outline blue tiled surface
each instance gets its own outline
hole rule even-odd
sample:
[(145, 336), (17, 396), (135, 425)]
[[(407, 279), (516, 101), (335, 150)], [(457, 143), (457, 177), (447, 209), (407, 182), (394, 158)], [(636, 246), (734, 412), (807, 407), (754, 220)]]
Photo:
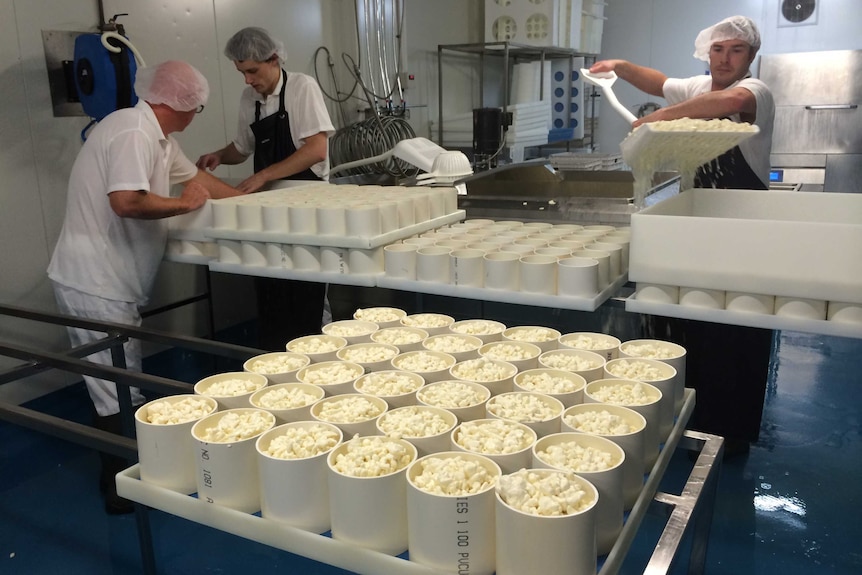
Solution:
[[(747, 455), (724, 460), (706, 564), (707, 574), (753, 574), (814, 575), (862, 573), (862, 524), (857, 517), (862, 501), (862, 341), (783, 332), (774, 351), (760, 440)], [(95, 453), (57, 439), (0, 422), (0, 573), (7, 575), (62, 574), (139, 574), (142, 570), (134, 516), (105, 516), (97, 487), (98, 457)], [(159, 573), (172, 575), (252, 573), (262, 575), (279, 573), (336, 574), (345, 572), (154, 511), (150, 515)], [(29, 407), (86, 423), (88, 400), (83, 385), (76, 385), (32, 402)], [(195, 355), (166, 352), (148, 360), (147, 371), (191, 382), (213, 366)], [(649, 557), (661, 525), (657, 517), (647, 518), (623, 571), (636, 572)], [(684, 452), (677, 451), (662, 487), (670, 492), (690, 470), (691, 463)], [(685, 573), (685, 549), (674, 572)]]

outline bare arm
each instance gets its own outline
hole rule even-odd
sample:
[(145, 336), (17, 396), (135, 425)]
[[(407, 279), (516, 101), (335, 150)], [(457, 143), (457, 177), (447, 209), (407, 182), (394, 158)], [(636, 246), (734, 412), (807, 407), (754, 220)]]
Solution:
[(222, 164), (229, 165), (235, 165), (244, 162), (248, 156), (240, 153), (236, 148), (232, 141), (226, 146), (218, 151), (200, 156), (196, 163), (199, 168), (213, 170)]
[(229, 185), (217, 177), (209, 173), (202, 169), (199, 169), (194, 177), (186, 183), (191, 182), (196, 182), (203, 186), (208, 191), (211, 198), (218, 199), (243, 195), (243, 192)]
[(663, 97), (663, 86), (668, 77), (658, 70), (634, 64), (625, 60), (603, 60), (597, 62), (590, 67), (590, 72), (615, 72), (618, 77), (630, 83), (637, 88), (642, 91), (657, 97)]
[(741, 120), (753, 122), (756, 116), (756, 99), (752, 92), (744, 88), (737, 87), (729, 89), (712, 91), (673, 105), (662, 108), (636, 121), (632, 126), (636, 127), (644, 123), (666, 120), (672, 120), (686, 117), (694, 119), (706, 119), (723, 118), (735, 114), (740, 114)]
[(209, 192), (199, 183), (192, 180), (184, 188), (180, 197), (165, 197), (142, 190), (119, 190), (110, 193), (108, 197), (112, 209), (119, 217), (141, 219), (159, 219), (187, 213), (198, 209), (204, 205), (209, 196)]
[(295, 153), (280, 161), (256, 173), (239, 184), (237, 188), (244, 193), (251, 193), (259, 190), (270, 181), (291, 176), (307, 169), (326, 158), (328, 143), (326, 132), (320, 132), (303, 140), (304, 144)]

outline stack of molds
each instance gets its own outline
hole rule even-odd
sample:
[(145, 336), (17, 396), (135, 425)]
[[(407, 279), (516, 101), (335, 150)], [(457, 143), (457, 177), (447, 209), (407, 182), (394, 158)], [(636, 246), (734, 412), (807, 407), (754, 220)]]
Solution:
[(383, 272), (382, 246), (406, 237), (464, 219), (464, 212), (457, 209), (457, 191), (451, 187), (401, 187), (337, 185), (325, 183), (303, 185), (208, 202), (202, 210), (173, 219), (167, 259), (209, 264), (213, 270), (273, 277), (294, 277), (316, 281), (328, 281), (330, 275), (354, 276), (352, 281), (341, 277), (339, 283), (373, 284), (373, 276)]

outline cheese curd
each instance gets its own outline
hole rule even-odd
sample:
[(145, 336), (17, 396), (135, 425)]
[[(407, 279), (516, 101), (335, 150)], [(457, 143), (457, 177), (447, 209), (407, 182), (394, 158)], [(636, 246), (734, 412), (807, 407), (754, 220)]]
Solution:
[(511, 329), (507, 331), (506, 336), (508, 339), (525, 342), (544, 342), (556, 340), (558, 336), (555, 331), (547, 328), (538, 327), (534, 328), (523, 328)]
[(502, 362), (481, 357), (476, 359), (463, 361), (456, 364), (452, 367), (452, 375), (457, 378), (469, 381), (482, 382), (490, 382), (503, 380), (514, 375), (517, 370), (513, 365)]
[(303, 459), (326, 453), (336, 446), (340, 440), (340, 434), (330, 427), (323, 425), (313, 425), (309, 426), (287, 426), (282, 433), (272, 439), (266, 449), (261, 449), (262, 453), (271, 457), (281, 459)]
[(619, 405), (644, 405), (652, 403), (659, 399), (646, 387), (641, 382), (633, 381), (630, 383), (625, 383), (610, 385), (600, 386), (590, 392), (590, 395), (601, 402)]
[(381, 343), (393, 345), (397, 346), (401, 345), (418, 343), (424, 339), (423, 335), (419, 332), (408, 329), (396, 328), (384, 328), (372, 334), (372, 340)]
[(249, 366), (250, 371), (262, 374), (280, 374), (295, 371), (307, 365), (309, 361), (305, 356), (281, 355), (277, 356), (271, 356), (253, 361)]
[(548, 352), (542, 355), (542, 363), (548, 367), (570, 371), (587, 371), (599, 367), (600, 364), (589, 359), (573, 354), (562, 352)]
[(560, 410), (533, 394), (529, 393), (519, 393), (515, 392), (498, 395), (490, 399), (487, 404), (487, 410), (492, 414), (500, 418), (525, 423), (546, 421), (560, 415)]
[(619, 378), (643, 381), (654, 381), (667, 379), (661, 369), (644, 361), (620, 359), (608, 363), (607, 368), (608, 372)]
[(287, 346), (290, 351), (303, 354), (318, 354), (336, 351), (342, 347), (336, 340), (322, 336), (309, 337), (311, 338), (291, 341)]
[(458, 497), (480, 493), (488, 489), (496, 483), (498, 475), (489, 471), (486, 467), (476, 461), (458, 456), (450, 457), (435, 457), (431, 456), (423, 459), (416, 464), (422, 469), (410, 480), (418, 489), (432, 494)]
[(746, 123), (737, 122), (727, 119), (692, 119), (687, 117), (673, 120), (658, 121), (651, 124), (652, 129), (656, 131), (662, 131), (711, 132), (715, 131), (728, 132), (753, 132), (756, 128), (750, 124)]
[(591, 336), (583, 334), (580, 334), (574, 337), (568, 337), (563, 340), (562, 343), (567, 346), (579, 349), (590, 350), (602, 350), (615, 347), (614, 342), (605, 338)]
[(595, 501), (591, 493), (587, 492), (573, 477), (566, 473), (559, 472), (543, 473), (532, 470), (523, 469), (511, 474), (502, 476), (498, 479), (497, 492), (503, 501), (512, 508), (531, 515), (550, 516), (572, 515), (588, 509)]
[(217, 380), (213, 382), (202, 391), (203, 395), (218, 397), (233, 397), (250, 393), (259, 389), (263, 386), (255, 381), (243, 379), (236, 378), (232, 379)]
[(276, 387), (263, 393), (255, 399), (256, 406), (266, 409), (291, 409), (308, 406), (320, 399), (319, 395), (312, 394), (305, 390), (300, 388)]
[(356, 386), (361, 392), (377, 396), (387, 397), (398, 396), (410, 393), (420, 388), (425, 383), (420, 377), (413, 373), (392, 370), (367, 374), (363, 376), (357, 381)]
[(506, 329), (506, 326), (498, 322), (486, 320), (467, 320), (452, 325), (451, 328), (453, 332), (469, 335), (490, 335), (500, 333)]
[(503, 343), (495, 343), (485, 346), (481, 352), (484, 357), (501, 361), (514, 361), (531, 359), (539, 356), (535, 351), (514, 343)]
[(377, 325), (372, 322), (352, 322), (348, 320), (343, 322), (334, 322), (325, 326), (326, 334), (339, 337), (353, 337), (366, 335), (378, 330)]
[(148, 403), (142, 418), (145, 422), (157, 425), (173, 425), (201, 419), (212, 412), (214, 406), (206, 400), (192, 397), (187, 397), (177, 401), (159, 400)]
[(363, 396), (350, 394), (351, 395), (338, 396), (321, 401), (319, 407), (315, 406), (314, 411), (315, 418), (332, 423), (356, 423), (373, 419), (385, 411), (380, 405)]
[(427, 338), (423, 344), (429, 350), (448, 353), (461, 353), (475, 350), (482, 346), (481, 341), (476, 341), (460, 335), (438, 335)]
[(299, 373), (298, 378), (305, 383), (325, 386), (324, 385), (348, 382), (356, 379), (362, 375), (364, 371), (361, 367), (351, 363), (337, 362), (326, 362), (310, 366)]
[(606, 451), (589, 446), (583, 446), (574, 441), (568, 441), (550, 445), (546, 449), (536, 451), (536, 455), (546, 463), (555, 467), (559, 467), (576, 472), (595, 472), (607, 470), (615, 466), (618, 462), (612, 454)]
[(653, 344), (624, 344), (621, 348), (622, 352), (630, 356), (653, 359), (668, 359), (677, 357), (678, 353), (670, 347)]
[(378, 428), (388, 436), (398, 438), (420, 438), (440, 435), (453, 427), (453, 423), (432, 409), (424, 409), (420, 406), (408, 406), (387, 412), (379, 419)]
[(605, 410), (597, 408), (596, 410), (579, 412), (563, 416), (563, 421), (571, 428), (585, 433), (589, 433), (599, 435), (610, 435), (612, 436), (629, 434), (637, 430), (632, 428), (626, 420), (616, 414), (612, 414)]
[(512, 421), (497, 419), (486, 419), (463, 422), (458, 428), (454, 436), (455, 443), (466, 450), (471, 452), (489, 455), (498, 455), (516, 453), (529, 448), (537, 440), (534, 432), (522, 425)]
[(358, 363), (372, 363), (384, 361), (392, 359), (398, 352), (397, 348), (388, 346), (384, 344), (375, 345), (373, 344), (364, 344), (366, 345), (350, 346), (346, 347), (339, 351), (339, 355), (343, 360)]
[(421, 401), (426, 404), (444, 408), (460, 408), (473, 406), (481, 403), (487, 399), (487, 393), (485, 394), (471, 386), (458, 381), (444, 381), (418, 389), (417, 398)]
[(415, 451), (398, 441), (382, 436), (358, 437), (345, 443), (343, 449), (330, 459), (332, 469), (341, 474), (356, 477), (378, 477), (391, 474), (407, 467), (415, 459)]
[(275, 422), (274, 416), (266, 411), (258, 410), (249, 410), (247, 411), (236, 411), (228, 412), (219, 418), (217, 423), (212, 426), (206, 426), (198, 431), (198, 438), (203, 441), (214, 443), (230, 443), (247, 439), (257, 436), (273, 426)]
[(449, 368), (454, 362), (454, 358), (441, 356), (436, 354), (419, 351), (414, 353), (408, 353), (397, 357), (393, 360), (393, 364), (399, 369), (416, 373), (440, 371)]
[(525, 373), (518, 380), (518, 384), (521, 388), (542, 393), (557, 394), (571, 393), (577, 390), (581, 386), (575, 381), (566, 377), (556, 376), (543, 371), (538, 373)]
[(442, 314), (426, 313), (421, 313), (419, 314), (409, 315), (401, 319), (401, 321), (404, 325), (408, 326), (421, 328), (426, 327), (434, 328), (435, 327), (445, 327), (449, 325), (453, 322), (453, 318)]
[(373, 322), (377, 323), (382, 322), (387, 322), (398, 321), (400, 318), (405, 316), (405, 312), (394, 308), (382, 307), (376, 307), (374, 308), (360, 308), (355, 311), (354, 316), (355, 319)]

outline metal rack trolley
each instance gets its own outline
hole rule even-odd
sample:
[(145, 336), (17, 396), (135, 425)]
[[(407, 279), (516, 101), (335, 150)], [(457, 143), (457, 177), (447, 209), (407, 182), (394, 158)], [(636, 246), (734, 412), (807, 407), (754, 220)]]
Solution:
[[(261, 352), (256, 349), (185, 336), (178, 336), (147, 329), (88, 320), (0, 305), (0, 315), (62, 326), (73, 326), (105, 332), (105, 339), (57, 354), (0, 341), (0, 356), (20, 359), (26, 363), (0, 373), (0, 385), (52, 369), (105, 378), (118, 383), (125, 438), (6, 402), (0, 402), (0, 419), (88, 447), (134, 460), (138, 454), (133, 434), (133, 413), (128, 388), (134, 386), (166, 394), (189, 393), (189, 383), (126, 370), (122, 344), (130, 337), (235, 359), (244, 359)], [(723, 448), (722, 437), (684, 430), (694, 404), (694, 392), (687, 389), (686, 401), (675, 426), (644, 486), (643, 495), (629, 514), (625, 527), (612, 551), (603, 559), (599, 575), (613, 575), (619, 571), (647, 511), (665, 513), (667, 521), (645, 573), (668, 573), (674, 565), (684, 536), (691, 532), (694, 539), (688, 567), (689, 573), (702, 573)], [(151, 507), (319, 561), (363, 573), (435, 573), (427, 567), (398, 558), (344, 544), (330, 538), (306, 532), (256, 516), (204, 503), (195, 498), (178, 494), (143, 483), (136, 477), (137, 469), (136, 464), (118, 475), (118, 491), (135, 502), (135, 514), (144, 573), (155, 574), (157, 569), (148, 513)], [(676, 447), (700, 452), (681, 495), (658, 492), (658, 486)], [(104, 349), (111, 349), (114, 366), (95, 364), (80, 358)]]
[[(443, 57), (445, 52), (449, 52), (478, 55), (479, 61), (479, 95), (480, 105), (484, 105), (484, 68), (486, 56), (502, 57), (502, 80), (503, 88), (502, 110), (504, 114), (508, 111), (509, 101), (509, 82), (510, 58), (513, 62), (522, 61), (539, 61), (543, 63), (547, 60), (563, 59), (567, 58), (569, 62), (569, 70), (574, 69), (574, 59), (580, 57), (593, 60), (597, 55), (579, 52), (573, 49), (545, 46), (533, 46), (505, 41), (497, 42), (456, 44), (438, 45), (438, 124), (437, 128), (438, 144), (444, 146), (443, 135)], [(541, 68), (540, 96), (542, 96), (544, 67)], [(597, 93), (591, 87), (591, 95)], [(591, 122), (595, 119), (593, 114)]]

